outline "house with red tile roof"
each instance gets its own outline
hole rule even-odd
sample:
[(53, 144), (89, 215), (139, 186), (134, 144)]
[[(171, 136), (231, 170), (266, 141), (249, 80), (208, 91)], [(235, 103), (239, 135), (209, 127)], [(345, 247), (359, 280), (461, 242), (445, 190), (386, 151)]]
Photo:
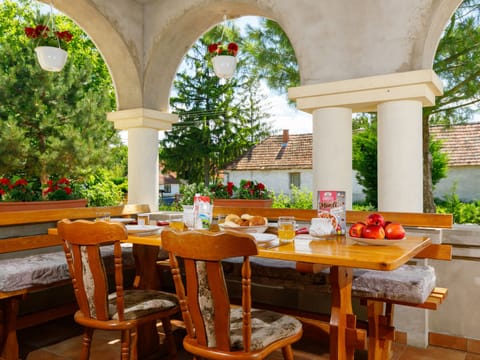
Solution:
[[(312, 134), (289, 134), (289, 130), (284, 130), (283, 134), (270, 136), (262, 142), (253, 147), (245, 154), (226, 166), (224, 175), (226, 181), (232, 181), (237, 184), (243, 179), (253, 179), (261, 182), (277, 194), (281, 192), (289, 194), (290, 184), (311, 191), (313, 186), (312, 161)], [(447, 178), (441, 180), (437, 185), (434, 192), (434, 197), (443, 198), (445, 194), (451, 193), (453, 185), (457, 184), (456, 192), (462, 201), (468, 201), (480, 199), (480, 123), (471, 123), (464, 125), (457, 125), (449, 128), (439, 127), (431, 127), (431, 134), (443, 142), (443, 150), (449, 155), (449, 169)], [(353, 202), (364, 200), (363, 189), (356, 180), (354, 172), (352, 177), (353, 191)]]
[(443, 179), (436, 185), (434, 193), (436, 197), (442, 197), (446, 194), (451, 194), (455, 186), (456, 188), (456, 193), (462, 201), (480, 200), (480, 122), (461, 125), (457, 125), (446, 128), (442, 126), (435, 126), (430, 128), (430, 134), (436, 139), (442, 141), (442, 151), (448, 154), (449, 159), (448, 166), (449, 168), (447, 177)]

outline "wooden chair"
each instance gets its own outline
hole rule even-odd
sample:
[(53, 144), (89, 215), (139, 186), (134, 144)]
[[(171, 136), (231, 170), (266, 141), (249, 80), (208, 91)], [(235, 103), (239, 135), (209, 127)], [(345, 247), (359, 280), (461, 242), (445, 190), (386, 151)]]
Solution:
[[(184, 349), (196, 357), (211, 359), (263, 359), (277, 349), (282, 349), (284, 359), (293, 360), (292, 344), (302, 337), (302, 325), (298, 320), (290, 316), (270, 311), (251, 308), (251, 273), (249, 257), (258, 253), (255, 241), (251, 235), (234, 232), (220, 232), (196, 231), (176, 232), (166, 228), (162, 233), (162, 246), (169, 254), (175, 286), (187, 332), (183, 341)], [(243, 256), (242, 279), (242, 306), (231, 307), (224, 277), (221, 260), (226, 258)], [(186, 294), (178, 259), (183, 261), (186, 283)]]
[[(58, 233), (63, 242), (64, 248), (76, 298), (79, 308), (74, 317), (76, 322), (85, 327), (81, 355), (81, 360), (89, 358), (92, 338), (95, 329), (121, 331), (121, 359), (137, 359), (137, 329), (139, 325), (161, 320), (165, 331), (168, 349), (171, 357), (176, 359), (176, 348), (171, 329), (170, 316), (179, 312), (178, 299), (174, 294), (153, 290), (124, 289), (123, 284), (122, 258), (120, 241), (129, 238), (124, 224), (101, 221), (95, 222), (83, 220), (72, 221), (68, 220), (61, 220), (58, 224)], [(109, 294), (109, 286), (106, 274), (104, 262), (100, 253), (100, 246), (113, 243), (114, 249), (114, 257), (115, 291)]]

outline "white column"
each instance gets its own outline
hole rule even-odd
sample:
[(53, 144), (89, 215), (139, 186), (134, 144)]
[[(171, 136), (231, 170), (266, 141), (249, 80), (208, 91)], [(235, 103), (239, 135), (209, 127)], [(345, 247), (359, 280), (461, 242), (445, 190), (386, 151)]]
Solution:
[(422, 140), (422, 102), (414, 100), (403, 100), (382, 103), (378, 105), (377, 163), (378, 195), (378, 210), (383, 211), (410, 212), (423, 212), (423, 173)]
[(312, 113), (313, 117), (313, 140), (312, 149), (313, 183), (313, 193), (314, 209), (317, 205), (317, 190), (337, 190), (346, 192), (346, 205), (347, 209), (352, 209), (352, 110), (348, 108), (338, 107), (334, 108), (325, 108), (316, 110)]
[(158, 154), (159, 148), (158, 130), (170, 130), (173, 123), (178, 121), (178, 117), (172, 114), (159, 112), (154, 110), (140, 108), (114, 112), (107, 115), (108, 121), (113, 121), (116, 129), (128, 130), (128, 202), (134, 204), (149, 204), (151, 211), (158, 211), (159, 185), (158, 186), (159, 174), (159, 158)]
[(158, 206), (159, 187), (158, 182), (159, 176), (158, 135), (158, 131), (150, 128), (132, 128), (128, 130), (128, 202), (136, 204), (149, 204), (151, 211), (158, 211)]
[[(423, 212), (423, 173), (422, 140), (422, 102), (413, 100), (404, 100), (383, 103), (378, 105), (378, 152), (377, 156), (378, 178), (378, 209), (382, 211), (415, 212)], [(397, 329), (408, 334), (407, 343), (412, 346), (425, 348), (428, 344), (429, 320), (428, 310), (396, 306), (394, 324)]]

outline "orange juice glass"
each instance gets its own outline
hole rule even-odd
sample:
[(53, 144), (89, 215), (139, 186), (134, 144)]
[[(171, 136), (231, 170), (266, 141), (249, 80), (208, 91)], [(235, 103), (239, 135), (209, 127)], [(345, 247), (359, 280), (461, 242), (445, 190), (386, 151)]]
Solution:
[(286, 243), (293, 242), (293, 241), (295, 237), (295, 218), (292, 216), (285, 216), (283, 217), (279, 217), (278, 220), (278, 236), (280, 243)]

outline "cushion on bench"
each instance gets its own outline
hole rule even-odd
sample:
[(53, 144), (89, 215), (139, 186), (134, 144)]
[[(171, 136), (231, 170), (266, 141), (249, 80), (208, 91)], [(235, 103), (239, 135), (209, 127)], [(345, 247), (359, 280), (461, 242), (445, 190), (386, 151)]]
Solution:
[[(428, 297), (436, 284), (436, 280), (434, 268), (430, 266), (412, 265), (404, 265), (393, 271), (383, 271), (355, 269), (353, 275), (352, 290), (354, 296), (380, 298), (413, 303), (423, 303)], [(329, 273), (328, 268), (314, 273), (302, 273), (296, 270), (296, 262), (290, 261), (251, 257), (252, 284), (268, 286), (274, 286), (298, 290), (315, 288), (320, 292), (329, 292)], [(241, 278), (241, 270), (242, 258), (232, 258), (222, 262), (226, 279)]]
[(354, 272), (354, 277), (352, 285), (353, 295), (361, 297), (381, 298), (412, 303), (424, 303), (436, 285), (436, 278), (434, 268), (430, 266), (414, 265), (404, 265), (393, 271), (362, 270), (356, 269)]
[[(325, 292), (328, 287), (328, 272), (308, 273), (303, 273), (296, 270), (296, 262), (292, 261), (280, 260), (264, 258), (250, 257), (251, 268), (252, 274), (251, 279), (252, 283), (262, 285), (284, 287), (295, 289), (303, 289), (307, 287), (325, 287)], [(243, 258), (240, 257), (236, 258), (231, 258), (222, 262), (225, 275), (228, 278), (241, 278), (241, 269)]]
[[(0, 260), (0, 291), (5, 292), (9, 292), (29, 288), (33, 286), (46, 285), (60, 281), (69, 279), (70, 276), (64, 251), (53, 251), (53, 252), (14, 258)], [(114, 267), (113, 254), (113, 245), (101, 247), (101, 251), (107, 272), (112, 272)], [(132, 254), (132, 244), (122, 244), (122, 248), (123, 266), (129, 267), (134, 266), (135, 262)]]

